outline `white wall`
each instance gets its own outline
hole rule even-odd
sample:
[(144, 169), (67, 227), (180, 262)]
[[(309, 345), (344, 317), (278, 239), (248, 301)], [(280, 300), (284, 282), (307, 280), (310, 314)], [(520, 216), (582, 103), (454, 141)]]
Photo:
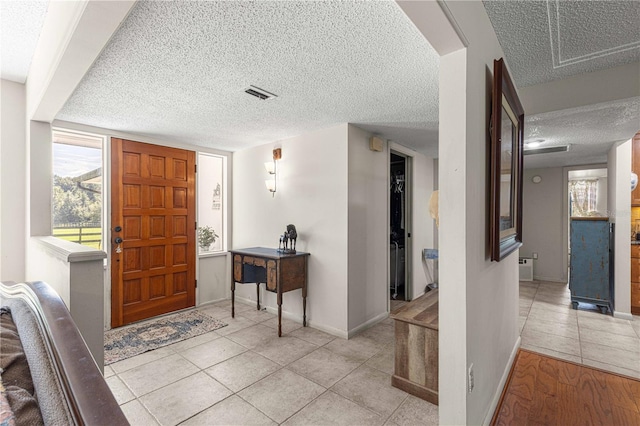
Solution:
[[(347, 241), (348, 202), (347, 195), (348, 172), (347, 167), (348, 132), (347, 124), (320, 130), (278, 142), (235, 152), (233, 158), (233, 249), (260, 246), (277, 248), (278, 239), (288, 224), (294, 224), (298, 232), (297, 250), (309, 252), (309, 282), (307, 304), (307, 317), (310, 325), (338, 336), (346, 337), (348, 329), (347, 308), (347, 284), (348, 264)], [(266, 190), (264, 182), (268, 177), (263, 163), (272, 159), (272, 149), (282, 147), (282, 159), (278, 161), (277, 190), (274, 197)], [(302, 315), (301, 291), (297, 290), (283, 294), (283, 315), (292, 317), (301, 321)], [(255, 301), (255, 285), (237, 285), (236, 296)], [(268, 292), (261, 298), (268, 307), (277, 308), (276, 299), (273, 293)]]
[[(567, 201), (562, 195), (567, 191), (563, 191), (564, 180), (562, 168), (545, 168), (541, 169), (526, 169), (523, 178), (523, 245), (520, 250), (520, 257), (532, 257), (532, 253), (538, 253), (538, 259), (534, 261), (534, 278), (538, 280), (562, 282), (566, 283), (567, 277), (566, 262), (563, 261), (565, 243), (563, 239), (563, 224), (567, 219), (564, 213), (564, 205)], [(543, 178), (539, 184), (532, 183), (532, 177), (537, 175)]]
[(18, 282), (25, 280), (26, 224), (26, 142), (25, 85), (5, 80), (0, 80), (0, 86), (1, 104), (0, 108), (1, 114), (0, 121), (1, 125), (0, 144), (0, 280), (10, 280)]
[[(28, 236), (47, 236), (52, 234), (52, 167), (53, 163), (52, 156), (53, 149), (51, 127), (50, 123), (30, 121), (27, 138), (29, 147), (27, 152), (28, 170), (28, 188), (29, 194), (27, 211), (29, 219), (28, 228)], [(29, 260), (27, 260), (27, 268), (29, 268)]]
[(432, 281), (427, 279), (430, 273), (433, 277), (435, 265), (427, 265), (422, 255), (423, 249), (437, 247), (434, 234), (435, 220), (431, 218), (429, 211), (429, 199), (435, 187), (434, 178), (435, 165), (433, 159), (396, 143), (390, 142), (390, 148), (409, 156), (412, 158), (412, 217), (411, 242), (412, 288), (409, 296), (412, 300), (424, 294), (425, 287)]
[(198, 260), (198, 286), (196, 290), (196, 303), (199, 305), (216, 301), (226, 299), (230, 296), (230, 285), (231, 279), (230, 256), (228, 253), (212, 256), (201, 256)]
[(639, 62), (634, 62), (616, 67), (572, 76), (549, 82), (526, 87), (519, 89), (520, 97), (526, 112), (530, 115), (595, 104), (640, 96), (640, 80), (638, 76)]
[(49, 284), (60, 296), (69, 310), (91, 352), (98, 367), (102, 370), (104, 358), (104, 337), (103, 326), (104, 320), (103, 259), (107, 256), (104, 252), (53, 237), (52, 236), (30, 238), (28, 244), (28, 257), (33, 268), (28, 272), (27, 281), (43, 281)]
[[(489, 261), (487, 226), (487, 140), (493, 68), (493, 60), (504, 56), (481, 2), (446, 2), (448, 8), (458, 27), (470, 42), (467, 48), (442, 57), (440, 67), (439, 183), (440, 189), (440, 224), (439, 235), (440, 257), (440, 339), (440, 424), (478, 424), (489, 421), (497, 403), (519, 343), (518, 328), (518, 251), (498, 263)], [(472, 363), (474, 367), (475, 389), (467, 394), (467, 369)]]
[(631, 278), (630, 265), (631, 248), (630, 244), (631, 228), (631, 193), (630, 189), (631, 173), (631, 140), (616, 144), (610, 149), (608, 156), (608, 180), (609, 186), (608, 191), (609, 199), (610, 221), (615, 223), (615, 264), (614, 268), (615, 296), (614, 316), (627, 319), (632, 319), (631, 310), (630, 282)]
[(596, 211), (603, 216), (609, 216), (608, 209), (608, 177), (600, 177), (597, 181), (597, 192)]
[(369, 322), (374, 322), (387, 316), (387, 307), (389, 298), (388, 283), (388, 256), (389, 234), (388, 206), (389, 154), (386, 143), (382, 152), (374, 152), (369, 149), (369, 140), (371, 134), (350, 124), (348, 130), (348, 313), (348, 327), (350, 335)]

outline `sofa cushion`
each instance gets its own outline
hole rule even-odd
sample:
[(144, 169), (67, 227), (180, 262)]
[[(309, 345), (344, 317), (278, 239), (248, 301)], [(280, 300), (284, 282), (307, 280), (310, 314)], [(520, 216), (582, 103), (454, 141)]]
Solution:
[(0, 354), (0, 368), (2, 395), (8, 404), (17, 424), (42, 425), (43, 421), (38, 404), (30, 369), (27, 360), (17, 329), (12, 317), (10, 309), (3, 306), (0, 310), (0, 346), (2, 350)]

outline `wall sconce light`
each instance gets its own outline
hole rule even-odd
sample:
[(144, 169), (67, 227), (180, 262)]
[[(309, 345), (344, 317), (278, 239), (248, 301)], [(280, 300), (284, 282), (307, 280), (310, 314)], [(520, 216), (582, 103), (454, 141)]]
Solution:
[(273, 161), (269, 162), (265, 162), (264, 165), (267, 172), (272, 175), (275, 174), (275, 162)]
[(265, 180), (265, 185), (266, 187), (272, 194), (274, 197), (276, 190), (276, 186), (275, 179), (271, 179), (269, 180)]
[(282, 149), (278, 148), (273, 150), (273, 160), (270, 162), (265, 162), (264, 165), (267, 172), (271, 175), (273, 175), (273, 179), (265, 180), (265, 185), (268, 190), (272, 193), (272, 196), (275, 196), (276, 188), (277, 170), (276, 161), (281, 158), (281, 150)]

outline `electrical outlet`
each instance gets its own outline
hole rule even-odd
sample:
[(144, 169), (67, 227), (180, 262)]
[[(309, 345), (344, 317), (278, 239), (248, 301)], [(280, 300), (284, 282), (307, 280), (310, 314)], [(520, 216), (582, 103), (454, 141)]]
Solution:
[(533, 252), (532, 255), (532, 259), (538, 259), (538, 254), (537, 252)]
[(474, 374), (473, 365), (472, 363), (469, 367), (468, 372), (468, 392), (470, 393), (473, 391), (474, 387)]

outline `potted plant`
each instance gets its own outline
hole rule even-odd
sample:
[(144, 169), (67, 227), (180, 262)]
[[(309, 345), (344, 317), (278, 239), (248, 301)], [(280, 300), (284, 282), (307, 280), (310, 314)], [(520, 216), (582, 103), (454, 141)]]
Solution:
[(201, 227), (198, 227), (197, 231), (198, 239), (198, 243), (200, 247), (203, 251), (208, 251), (212, 243), (214, 243), (219, 236), (215, 233), (214, 229), (210, 226), (205, 226)]

